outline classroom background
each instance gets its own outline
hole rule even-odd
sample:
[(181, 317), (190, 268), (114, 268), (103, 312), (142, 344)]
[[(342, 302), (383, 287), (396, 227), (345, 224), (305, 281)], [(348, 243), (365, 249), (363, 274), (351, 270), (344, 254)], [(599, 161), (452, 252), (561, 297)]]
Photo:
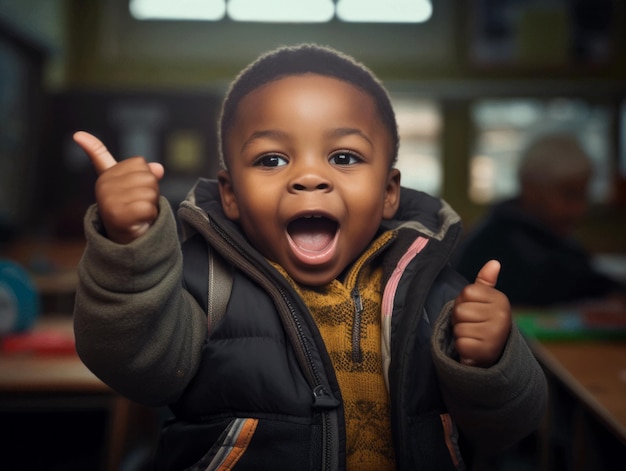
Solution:
[[(0, 0), (0, 259), (17, 263), (29, 277), (37, 300), (29, 329), (42, 321), (71, 322), (75, 270), (82, 248), (82, 216), (94, 199), (93, 188), (96, 176), (88, 159), (71, 138), (81, 128), (98, 136), (118, 159), (138, 155), (163, 163), (166, 169), (161, 191), (174, 205), (181, 201), (198, 176), (214, 177), (219, 167), (215, 126), (226, 87), (240, 69), (264, 51), (283, 45), (313, 42), (343, 50), (371, 68), (390, 92), (399, 124), (401, 140), (399, 160), (403, 184), (445, 198), (460, 215), (466, 228), (471, 229), (493, 204), (515, 194), (517, 158), (527, 143), (546, 132), (564, 131), (576, 134), (595, 163), (591, 190), (591, 208), (575, 235), (593, 255), (595, 264), (614, 275), (626, 279), (626, 2), (615, 0), (417, 0), (409, 14), (398, 12), (403, 0), (313, 0), (286, 2), (267, 0), (176, 0)], [(60, 385), (52, 379), (45, 385), (0, 385), (0, 420), (15, 433), (6, 448), (13, 460), (23, 458), (20, 469), (41, 469), (32, 448), (48, 456), (47, 469), (142, 469), (153, 435), (154, 413), (116, 398), (107, 388), (92, 385)], [(42, 358), (62, 354), (68, 362), (68, 338), (45, 337), (53, 346), (16, 346), (40, 367)], [(16, 370), (15, 364), (2, 363), (8, 354), (0, 351), (0, 384)], [(614, 450), (626, 451), (626, 426), (619, 424)], [(626, 398), (626, 380), (622, 376), (620, 395)], [(11, 328), (0, 324), (0, 336)]]

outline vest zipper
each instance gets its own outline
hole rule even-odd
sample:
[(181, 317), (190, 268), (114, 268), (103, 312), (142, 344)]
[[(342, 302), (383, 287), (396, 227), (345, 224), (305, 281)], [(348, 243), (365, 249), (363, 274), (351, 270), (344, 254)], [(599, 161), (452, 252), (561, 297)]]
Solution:
[(338, 445), (337, 426), (333, 426), (333, 421), (331, 415), (331, 410), (336, 408), (341, 404), (338, 400), (330, 395), (322, 383), (310, 351), (303, 330), (296, 312), (286, 293), (280, 287), (279, 289), (284, 301), (290, 310), (291, 316), (297, 328), (300, 346), (302, 347), (307, 358), (309, 367), (314, 378), (313, 399), (314, 397), (313, 407), (318, 410), (322, 409), (322, 426), (323, 446), (322, 455), (324, 463), (323, 471), (329, 471), (337, 469), (336, 461), (338, 456)]
[[(279, 296), (283, 300), (284, 304), (277, 303), (279, 314), (284, 323), (287, 333), (292, 339), (292, 343), (312, 390), (314, 408), (321, 410), (322, 417), (323, 453), (324, 471), (333, 471), (338, 468), (338, 426), (331, 416), (332, 410), (340, 406), (340, 402), (328, 392), (323, 384), (309, 348), (303, 329), (295, 309), (284, 289), (269, 281), (267, 276), (263, 272), (219, 225), (202, 210), (193, 205), (189, 206), (183, 205), (180, 210), (186, 209), (190, 210), (189, 222), (196, 221), (196, 227), (200, 228), (207, 223), (216, 231), (218, 237), (211, 237), (211, 233), (205, 234), (217, 248), (221, 248), (223, 252), (239, 256), (231, 258), (232, 262), (249, 275), (262, 286), (263, 286), (271, 297)], [(285, 313), (281, 306), (286, 306), (287, 312)]]

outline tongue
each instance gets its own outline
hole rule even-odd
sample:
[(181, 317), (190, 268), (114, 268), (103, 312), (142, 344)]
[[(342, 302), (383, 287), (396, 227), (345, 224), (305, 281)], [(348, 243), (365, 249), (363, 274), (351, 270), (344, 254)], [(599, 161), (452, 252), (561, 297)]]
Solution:
[(334, 238), (336, 230), (336, 224), (328, 219), (324, 218), (302, 218), (292, 222), (289, 226), (289, 232), (290, 236), (296, 245), (303, 250), (312, 251), (321, 251), (331, 243)]

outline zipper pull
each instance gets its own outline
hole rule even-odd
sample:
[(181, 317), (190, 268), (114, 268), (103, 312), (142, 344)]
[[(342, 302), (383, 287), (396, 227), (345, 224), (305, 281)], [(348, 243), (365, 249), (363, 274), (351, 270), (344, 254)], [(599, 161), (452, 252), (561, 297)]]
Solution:
[(317, 385), (313, 391), (313, 396), (314, 400), (313, 405), (314, 408), (326, 409), (330, 409), (338, 407), (340, 405), (340, 401), (332, 396), (328, 393), (323, 385)]
[(352, 291), (352, 296), (355, 306), (356, 314), (359, 315), (361, 314), (363, 310), (363, 306), (361, 297), (360, 293), (356, 287)]

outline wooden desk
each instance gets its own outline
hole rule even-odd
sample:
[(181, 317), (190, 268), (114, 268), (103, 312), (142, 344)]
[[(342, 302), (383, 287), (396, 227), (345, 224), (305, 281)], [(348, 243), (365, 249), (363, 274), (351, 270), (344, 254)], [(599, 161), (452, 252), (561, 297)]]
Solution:
[[(45, 354), (40, 354), (28, 352), (6, 353), (0, 352), (0, 392), (4, 394), (15, 392), (25, 393), (48, 392), (52, 391), (74, 393), (89, 393), (110, 395), (112, 391), (93, 374), (88, 370), (75, 353)], [(32, 332), (37, 333), (49, 332), (63, 336), (73, 337), (72, 318), (68, 316), (42, 315)]]
[(567, 342), (554, 341), (539, 343), (533, 347), (539, 361), (564, 384), (620, 439), (626, 444), (626, 342), (577, 341)]
[[(573, 428), (570, 432), (572, 436), (572, 446), (574, 469), (605, 469), (597, 465), (597, 460), (604, 462), (607, 458), (601, 456), (607, 441), (613, 444), (610, 452), (626, 452), (626, 342), (620, 341), (582, 340), (556, 341), (530, 341), (530, 345), (539, 361), (545, 369), (553, 394), (560, 386), (572, 395), (575, 405), (564, 413), (570, 415)], [(553, 397), (551, 409), (548, 414), (543, 432), (543, 443), (548, 443), (557, 419), (555, 409), (561, 405), (553, 402), (560, 400)], [(544, 469), (551, 469), (555, 458), (545, 445), (542, 450)], [(609, 439), (597, 439), (598, 432)]]
[[(12, 353), (0, 352), (0, 410), (11, 411), (22, 410), (33, 411), (60, 408), (70, 408), (74, 410), (102, 408), (109, 412), (106, 452), (106, 462), (102, 468), (113, 471), (119, 469), (125, 455), (137, 435), (137, 430), (144, 428), (146, 421), (153, 421), (155, 416), (154, 411), (134, 403), (116, 394), (87, 369), (75, 353), (41, 354), (28, 352)], [(39, 320), (34, 331), (55, 333), (73, 336), (71, 316), (44, 315)]]

